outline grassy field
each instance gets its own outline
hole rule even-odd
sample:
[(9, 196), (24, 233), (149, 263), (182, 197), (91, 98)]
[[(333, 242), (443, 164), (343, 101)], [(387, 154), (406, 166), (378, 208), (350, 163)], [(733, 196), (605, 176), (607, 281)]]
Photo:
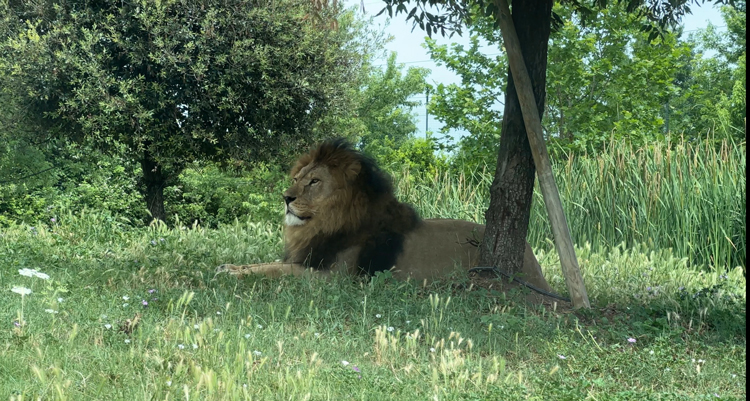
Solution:
[[(700, 268), (666, 250), (653, 251), (643, 246), (613, 246), (603, 251), (586, 246), (576, 249), (594, 310), (574, 313), (561, 308), (525, 306), (517, 294), (504, 295), (468, 284), (466, 277), (425, 287), (380, 276), (368, 281), (341, 277), (325, 282), (286, 278), (279, 280), (251, 277), (240, 280), (212, 274), (214, 266), (226, 262), (257, 262), (277, 259), (281, 250), (280, 226), (270, 223), (239, 223), (216, 229), (151, 227), (137, 230), (98, 214), (62, 214), (47, 226), (12, 225), (0, 231), (0, 399), (119, 399), (394, 400), (733, 400), (746, 399), (746, 282), (741, 269)], [(551, 285), (564, 294), (563, 280), (554, 256), (537, 251)]]

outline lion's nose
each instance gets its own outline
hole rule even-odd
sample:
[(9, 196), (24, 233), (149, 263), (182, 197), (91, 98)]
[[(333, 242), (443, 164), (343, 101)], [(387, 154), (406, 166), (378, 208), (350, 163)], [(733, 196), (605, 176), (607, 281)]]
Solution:
[(286, 205), (288, 205), (296, 199), (296, 197), (288, 196), (284, 196), (284, 198)]

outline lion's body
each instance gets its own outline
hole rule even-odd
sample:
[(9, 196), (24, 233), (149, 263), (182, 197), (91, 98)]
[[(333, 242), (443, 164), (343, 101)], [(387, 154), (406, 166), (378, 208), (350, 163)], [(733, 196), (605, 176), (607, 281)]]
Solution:
[[(467, 269), (476, 266), (479, 254), (479, 246), (484, 235), (484, 226), (463, 220), (437, 219), (421, 220), (411, 206), (397, 201), (389, 177), (380, 170), (372, 160), (353, 150), (344, 141), (329, 141), (322, 144), (308, 154), (301, 157), (292, 170), (293, 185), (283, 193), (287, 207), (285, 238), (286, 255), (283, 262), (240, 266), (223, 264), (218, 270), (238, 275), (247, 274), (262, 274), (270, 276), (289, 274), (299, 275), (314, 272), (325, 274), (336, 272), (348, 274), (373, 274), (379, 271), (391, 270), (394, 276), (401, 279), (430, 280), (449, 275), (458, 268)], [(542, 275), (541, 268), (527, 243), (522, 271), (523, 279), (543, 289), (549, 288)]]

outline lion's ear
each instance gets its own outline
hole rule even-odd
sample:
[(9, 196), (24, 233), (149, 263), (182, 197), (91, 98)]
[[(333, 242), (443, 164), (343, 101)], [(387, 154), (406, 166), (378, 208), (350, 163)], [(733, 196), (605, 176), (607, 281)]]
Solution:
[(354, 180), (359, 174), (362, 168), (362, 164), (358, 161), (354, 161), (348, 165), (345, 170), (345, 174), (347, 181), (354, 181)]

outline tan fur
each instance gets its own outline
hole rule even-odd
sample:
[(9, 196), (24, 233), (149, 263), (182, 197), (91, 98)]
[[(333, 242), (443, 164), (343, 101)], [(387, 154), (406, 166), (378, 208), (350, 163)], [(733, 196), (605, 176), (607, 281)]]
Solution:
[[(402, 279), (432, 280), (449, 275), (457, 268), (467, 269), (476, 265), (485, 226), (467, 221), (446, 219), (420, 220), (410, 206), (396, 200), (389, 178), (376, 167), (373, 162), (350, 148), (343, 141), (323, 143), (299, 159), (291, 171), (293, 183), (284, 193), (288, 209), (285, 237), (286, 256), (284, 262), (247, 265), (222, 265), (216, 270), (236, 275), (259, 274), (274, 277), (286, 274), (299, 275), (327, 275), (331, 272), (357, 274), (362, 272), (357, 262), (363, 247), (372, 239), (373, 233), (385, 231), (403, 236), (403, 247), (391, 269), (395, 277)], [(530, 246), (526, 243), (522, 279), (543, 289), (550, 290)], [(322, 237), (336, 235), (342, 238), (323, 266), (311, 265), (310, 257), (322, 247), (317, 241)]]

